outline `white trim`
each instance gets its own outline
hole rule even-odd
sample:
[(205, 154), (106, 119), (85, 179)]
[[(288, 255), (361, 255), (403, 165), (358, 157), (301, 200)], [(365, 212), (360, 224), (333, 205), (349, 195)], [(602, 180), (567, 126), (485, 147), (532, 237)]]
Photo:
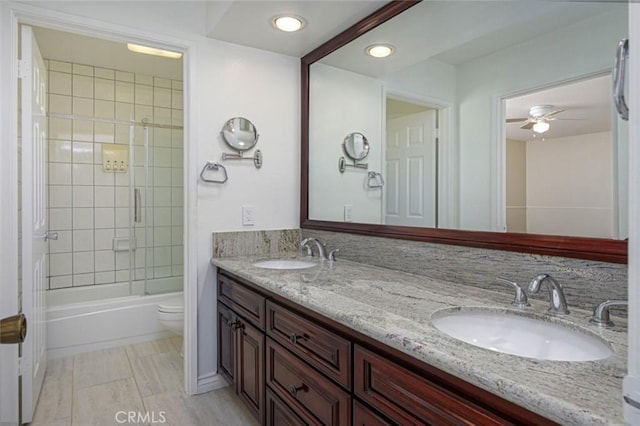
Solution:
[(536, 86), (522, 89), (493, 96), (492, 103), (491, 130), (491, 186), (491, 226), (491, 230), (497, 232), (506, 232), (506, 130), (503, 124), (506, 119), (506, 101), (512, 98), (585, 80), (611, 74), (611, 68), (572, 77)]
[(229, 382), (221, 375), (216, 373), (209, 373), (198, 377), (198, 393), (203, 393), (223, 388), (229, 386)]
[[(185, 337), (184, 380), (186, 393), (190, 395), (198, 392), (197, 335), (197, 241), (196, 237), (197, 215), (196, 188), (197, 176), (194, 176), (197, 162), (197, 147), (195, 135), (196, 121), (196, 95), (194, 91), (194, 81), (196, 77), (196, 41), (171, 36), (67, 14), (18, 3), (10, 3), (8, 7), (12, 15), (12, 36), (17, 30), (17, 23), (23, 23), (106, 39), (135, 42), (185, 53), (183, 63), (184, 115), (185, 119), (184, 134), (184, 257)], [(12, 81), (0, 83), (8, 85), (8, 92), (11, 98), (9, 111), (1, 115), (8, 120), (11, 127), (3, 125), (3, 140), (15, 141), (15, 110), (17, 105), (15, 77)], [(17, 200), (13, 195), (17, 186), (15, 179), (6, 183), (3, 178), (2, 184), (3, 194), (11, 194)], [(16, 54), (10, 57), (4, 57), (2, 63), (12, 68), (11, 74), (14, 78), (17, 71)], [(15, 153), (2, 156), (2, 170), (11, 173), (5, 166), (7, 161), (14, 159)], [(2, 256), (3, 268), (10, 272), (10, 256)], [(12, 207), (17, 203), (3, 203), (3, 217)], [(9, 149), (4, 145), (11, 145), (11, 149), (15, 150), (14, 144), (2, 144), (3, 154)], [(15, 217), (10, 223), (17, 223)], [(13, 275), (17, 277), (17, 270)]]
[[(0, 208), (0, 240), (14, 242), (15, 244), (1, 244), (0, 249), (0, 275), (3, 279), (0, 283), (0, 318), (16, 314), (18, 297), (17, 289), (18, 277), (17, 261), (18, 217), (17, 204), (18, 200), (17, 165), (17, 99), (17, 66), (13, 66), (17, 57), (17, 25), (13, 12), (8, 5), (0, 2), (0, 142), (0, 193), (4, 202)], [(18, 345), (0, 345), (0, 424), (18, 424)]]
[[(640, 277), (640, 170), (640, 80), (639, 75), (640, 63), (638, 43), (633, 43), (640, 41), (640, 4), (629, 3), (629, 61), (628, 76), (629, 91), (629, 218), (628, 273), (628, 373), (623, 380), (623, 395), (636, 401), (640, 401)], [(628, 424), (635, 425), (640, 424), (640, 410), (627, 403), (623, 403), (624, 416)]]

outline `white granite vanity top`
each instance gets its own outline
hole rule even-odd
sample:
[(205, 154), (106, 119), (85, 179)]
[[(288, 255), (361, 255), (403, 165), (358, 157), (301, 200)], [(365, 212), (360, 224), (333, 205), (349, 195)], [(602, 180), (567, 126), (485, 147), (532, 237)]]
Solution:
[[(627, 336), (624, 320), (616, 319), (621, 325), (611, 329), (599, 329), (588, 324), (591, 312), (572, 308), (569, 300), (570, 315), (562, 319), (550, 319), (597, 334), (610, 343), (615, 354), (605, 360), (583, 362), (543, 361), (494, 352), (456, 340), (437, 330), (430, 321), (431, 314), (437, 310), (459, 306), (512, 309), (513, 289), (505, 285), (504, 292), (497, 292), (342, 260), (332, 263), (324, 262), (312, 268), (300, 270), (267, 270), (252, 265), (263, 257), (212, 258), (213, 264), (270, 291), (323, 315), (488, 391), (564, 425), (596, 425), (624, 424), (622, 409), (622, 380), (626, 372)], [(543, 316), (549, 303), (531, 300), (532, 306), (524, 311)]]

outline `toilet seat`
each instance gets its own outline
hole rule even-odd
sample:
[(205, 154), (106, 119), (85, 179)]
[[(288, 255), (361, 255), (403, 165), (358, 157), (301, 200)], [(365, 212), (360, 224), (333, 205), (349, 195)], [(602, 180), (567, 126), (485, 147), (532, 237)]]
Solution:
[(184, 301), (182, 297), (175, 297), (162, 302), (157, 305), (158, 312), (169, 313), (184, 313)]

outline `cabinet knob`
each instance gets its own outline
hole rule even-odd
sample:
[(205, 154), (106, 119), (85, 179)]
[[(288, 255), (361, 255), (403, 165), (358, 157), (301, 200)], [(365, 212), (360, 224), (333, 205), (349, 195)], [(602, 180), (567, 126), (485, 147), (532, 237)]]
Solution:
[(292, 396), (296, 396), (299, 391), (307, 392), (308, 388), (305, 384), (301, 384), (297, 386), (290, 386), (289, 388), (289, 392)]
[(298, 343), (298, 340), (302, 340), (306, 338), (302, 335), (297, 335), (293, 333), (289, 336), (290, 343), (294, 344)]

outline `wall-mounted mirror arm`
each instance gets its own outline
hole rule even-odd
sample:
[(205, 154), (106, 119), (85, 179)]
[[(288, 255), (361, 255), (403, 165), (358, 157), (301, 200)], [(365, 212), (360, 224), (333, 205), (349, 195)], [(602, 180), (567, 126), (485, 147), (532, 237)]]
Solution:
[(256, 150), (254, 156), (250, 157), (244, 157), (243, 152), (235, 153), (231, 153), (223, 152), (222, 157), (222, 161), (231, 160), (253, 160), (256, 168), (261, 168), (263, 164), (263, 158), (262, 154), (260, 150)]
[(353, 160), (353, 164), (348, 164), (344, 156), (339, 157), (339, 169), (340, 173), (344, 173), (347, 167), (350, 167), (364, 169), (368, 169), (368, 163), (359, 163), (355, 160)]

